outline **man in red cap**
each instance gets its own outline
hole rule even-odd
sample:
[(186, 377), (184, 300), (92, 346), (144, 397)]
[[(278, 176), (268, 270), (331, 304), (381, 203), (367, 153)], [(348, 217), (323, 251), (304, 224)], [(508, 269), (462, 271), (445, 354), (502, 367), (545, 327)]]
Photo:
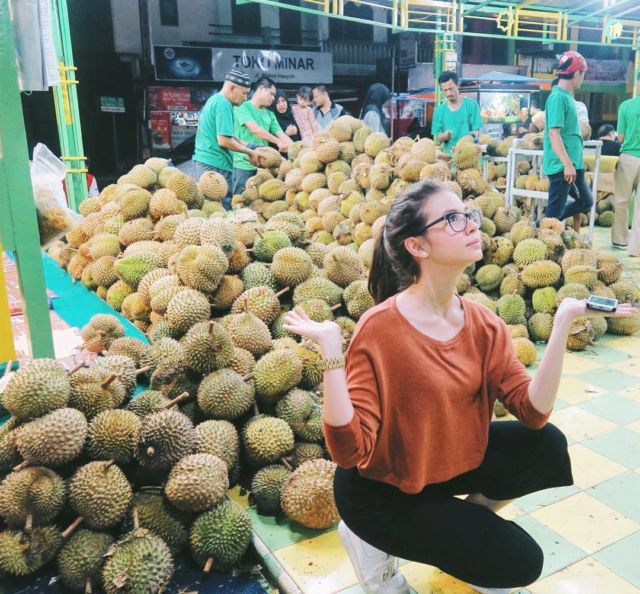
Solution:
[[(574, 93), (581, 85), (587, 70), (587, 63), (582, 55), (574, 51), (567, 51), (560, 56), (557, 70), (558, 84), (554, 86), (545, 106), (545, 120), (543, 155), (543, 172), (549, 177), (549, 190), (546, 216), (562, 220), (573, 217), (575, 231), (579, 231), (582, 213), (588, 213), (593, 204), (593, 197), (585, 176), (583, 156), (583, 140), (574, 99)], [(567, 204), (569, 192), (574, 185), (575, 200)]]

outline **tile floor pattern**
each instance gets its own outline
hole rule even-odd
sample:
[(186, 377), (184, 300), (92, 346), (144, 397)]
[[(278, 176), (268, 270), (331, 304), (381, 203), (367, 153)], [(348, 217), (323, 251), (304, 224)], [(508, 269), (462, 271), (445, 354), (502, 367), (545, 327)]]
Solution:
[[(516, 522), (533, 535), (545, 551), (545, 563), (542, 577), (528, 588), (519, 590), (517, 594), (640, 594), (640, 349), (640, 336), (626, 337), (606, 335), (597, 345), (584, 352), (567, 354), (556, 408), (551, 420), (568, 435), (575, 477), (575, 486), (550, 490), (521, 498), (500, 513)], [(303, 594), (361, 594), (356, 578), (335, 530), (316, 532), (258, 516), (252, 508), (251, 513), (256, 532), (270, 550), (271, 561), (277, 561)], [(434, 568), (414, 563), (404, 563), (401, 568), (416, 594), (473, 594), (469, 587)], [(624, 252), (615, 251), (625, 262), (626, 274), (640, 281), (640, 258), (628, 258)], [(600, 249), (609, 249), (609, 231), (597, 228), (594, 243)]]

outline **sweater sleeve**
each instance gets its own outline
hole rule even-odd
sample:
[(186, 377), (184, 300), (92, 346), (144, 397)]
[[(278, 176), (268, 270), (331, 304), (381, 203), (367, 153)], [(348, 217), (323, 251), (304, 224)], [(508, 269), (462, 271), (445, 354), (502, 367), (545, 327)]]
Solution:
[(378, 385), (371, 355), (365, 347), (363, 338), (355, 335), (347, 355), (346, 375), (349, 395), (354, 409), (354, 416), (348, 424), (340, 426), (334, 426), (324, 423), (325, 437), (328, 448), (333, 460), (340, 466), (344, 468), (350, 468), (358, 465), (370, 457), (375, 445), (381, 420), (381, 410), (379, 396)]
[(497, 336), (492, 352), (493, 358), (497, 364), (493, 367), (494, 379), (497, 390), (497, 398), (504, 404), (505, 408), (526, 426), (533, 429), (542, 428), (546, 423), (550, 415), (541, 413), (534, 407), (529, 397), (528, 389), (531, 382), (531, 378), (525, 368), (518, 360), (515, 355), (514, 347), (505, 323), (500, 323)]

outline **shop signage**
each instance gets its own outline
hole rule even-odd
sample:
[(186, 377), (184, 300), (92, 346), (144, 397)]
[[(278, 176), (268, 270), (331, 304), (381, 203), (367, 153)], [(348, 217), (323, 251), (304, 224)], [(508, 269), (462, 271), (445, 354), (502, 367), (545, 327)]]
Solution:
[(262, 76), (268, 76), (278, 83), (310, 84), (333, 83), (333, 65), (331, 53), (233, 48), (223, 48), (154, 46), (156, 80), (204, 81), (223, 81), (226, 74), (233, 68), (238, 68), (245, 72), (253, 81)]
[(124, 98), (120, 97), (100, 96), (100, 109), (102, 112), (113, 113), (125, 113), (125, 105)]

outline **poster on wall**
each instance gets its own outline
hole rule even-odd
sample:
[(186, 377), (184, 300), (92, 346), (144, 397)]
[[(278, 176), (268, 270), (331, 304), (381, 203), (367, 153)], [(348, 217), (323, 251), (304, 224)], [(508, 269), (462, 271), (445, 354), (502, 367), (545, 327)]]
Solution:
[(316, 52), (230, 48), (154, 46), (156, 80), (195, 81), (223, 81), (227, 73), (233, 68), (239, 68), (249, 75), (251, 80), (256, 80), (262, 76), (268, 76), (278, 83), (307, 84), (333, 84), (333, 67), (332, 54), (327, 52)]
[(153, 111), (199, 111), (214, 90), (200, 89), (185, 87), (151, 86), (148, 89), (148, 97), (149, 109)]
[(149, 128), (151, 131), (151, 137), (152, 149), (159, 150), (166, 150), (171, 148), (171, 114), (166, 111), (152, 111), (149, 115)]

